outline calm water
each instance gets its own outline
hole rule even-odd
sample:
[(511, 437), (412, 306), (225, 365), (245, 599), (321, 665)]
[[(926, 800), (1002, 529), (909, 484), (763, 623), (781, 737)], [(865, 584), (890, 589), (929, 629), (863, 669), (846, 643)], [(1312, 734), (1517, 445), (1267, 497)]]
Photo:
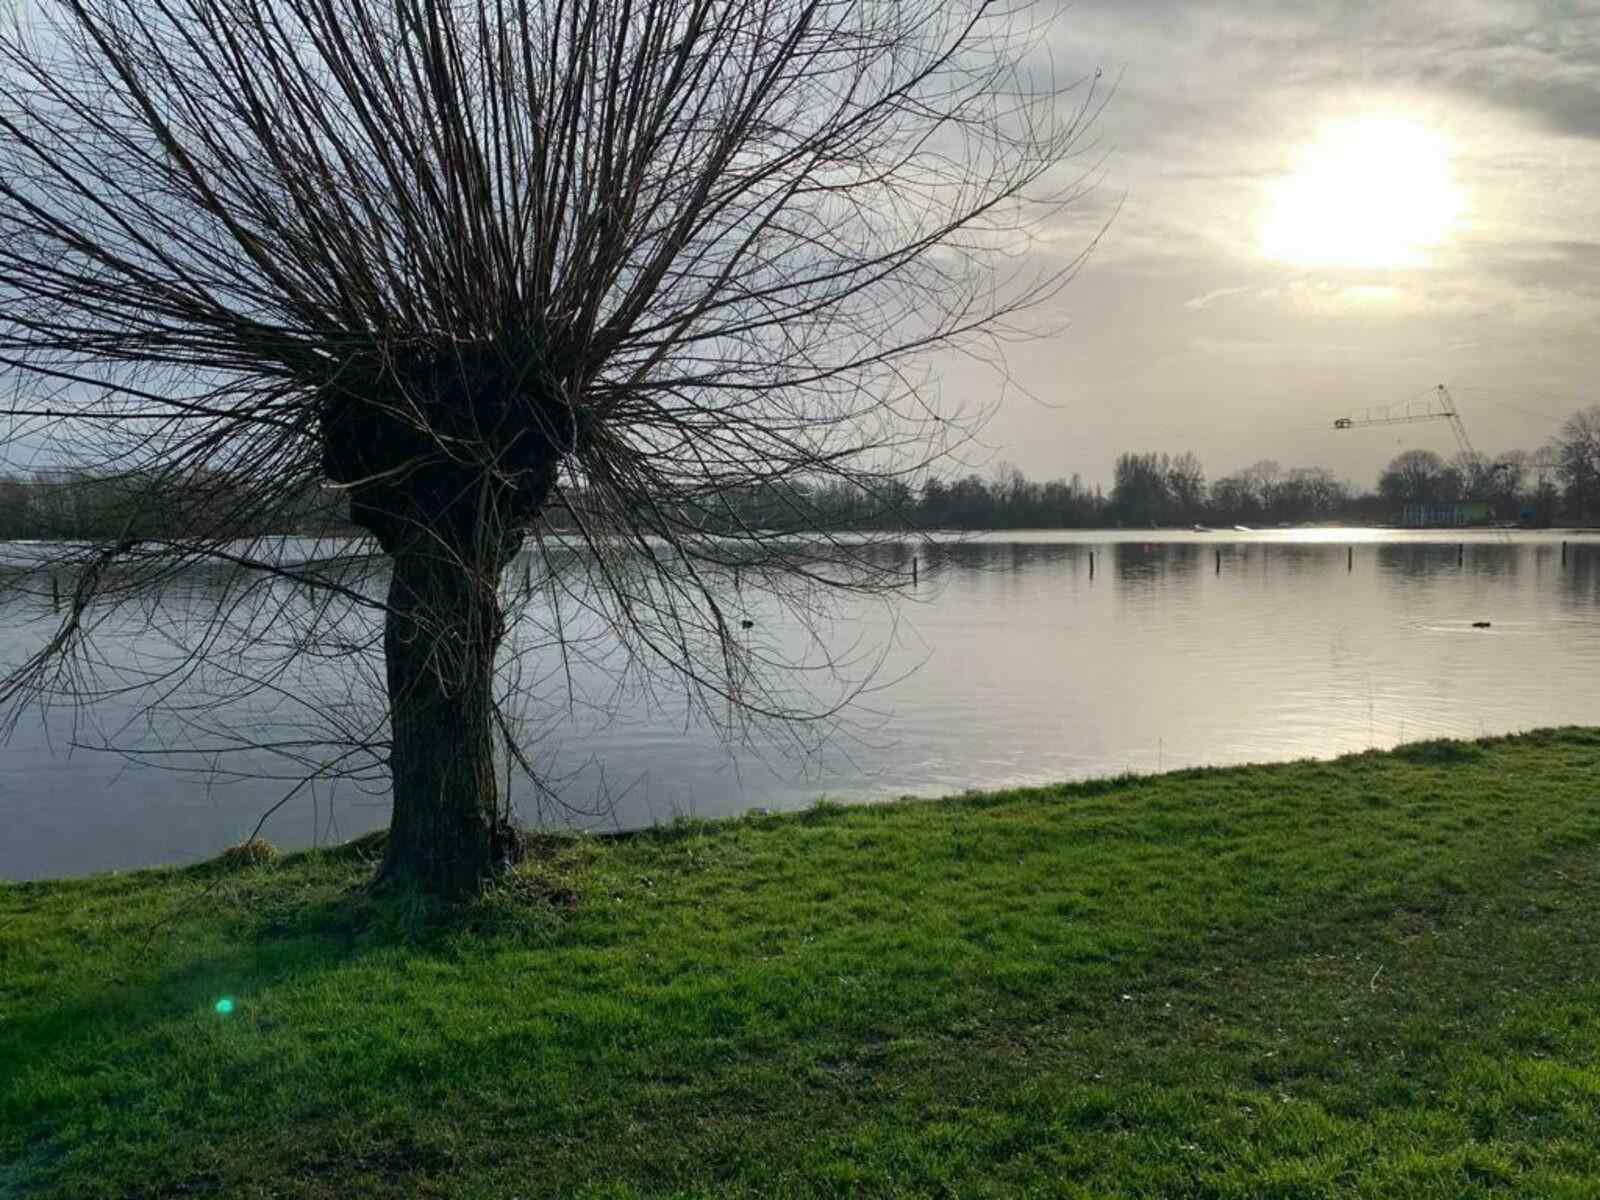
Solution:
[[(575, 679), (578, 699), (536, 744), (536, 755), (580, 825), (632, 826), (675, 817), (803, 806), (822, 796), (858, 800), (1197, 765), (1326, 756), (1424, 737), (1487, 734), (1561, 723), (1600, 724), (1600, 538), (1570, 536), (1565, 567), (1558, 535), (1428, 535), (1322, 530), (1247, 534), (1003, 534), (921, 551), (920, 586), (895, 619), (873, 606), (847, 612), (829, 634), (835, 647), (883, 653), (875, 684), (816, 752), (793, 758), (767, 737), (731, 754), (666, 695), (650, 706), (637, 691), (612, 692), (601, 646)], [(67, 712), (27, 721), (0, 751), (0, 878), (22, 879), (197, 859), (241, 838), (289, 785), (284, 780), (231, 779), (203, 761), (187, 776), (103, 752), (76, 750)], [(382, 790), (345, 783), (307, 788), (268, 819), (263, 833), (284, 847), (346, 838), (387, 820)], [(48, 610), (16, 597), (0, 601), (0, 662), (13, 662), (38, 637)], [(76, 741), (150, 745), (130, 703), (114, 702), (77, 730)], [(116, 652), (130, 660), (159, 662), (162, 649), (132, 624)], [(349, 660), (311, 663), (284, 690), (344, 679)], [(264, 694), (255, 711), (263, 728), (278, 722), (278, 707)], [(752, 607), (758, 633), (781, 640), (788, 635)], [(282, 759), (261, 759), (245, 767), (290, 775)], [(550, 808), (518, 794), (525, 817)]]

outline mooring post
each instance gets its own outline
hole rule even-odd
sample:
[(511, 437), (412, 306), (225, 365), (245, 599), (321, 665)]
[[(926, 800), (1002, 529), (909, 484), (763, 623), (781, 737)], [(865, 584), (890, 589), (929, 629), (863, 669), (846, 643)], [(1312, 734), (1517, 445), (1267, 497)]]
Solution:
[(1347, 572), (1353, 571), (1353, 546), (1347, 548)]
[(1462, 565), (1464, 561), (1464, 544), (1458, 544), (1458, 552), (1457, 561), (1458, 567)]
[(1567, 543), (1564, 539), (1561, 544), (1561, 564), (1564, 568), (1567, 564)]
[(911, 566), (913, 586), (916, 587), (918, 583), (918, 560), (916, 556), (913, 556)]
[(1220, 548), (1217, 548), (1215, 552), (1215, 573), (1220, 576), (1221, 564), (1221, 555)]
[(1094, 552), (1091, 548), (1089, 551), (1089, 576), (1091, 580), (1094, 578), (1095, 570), (1095, 559)]

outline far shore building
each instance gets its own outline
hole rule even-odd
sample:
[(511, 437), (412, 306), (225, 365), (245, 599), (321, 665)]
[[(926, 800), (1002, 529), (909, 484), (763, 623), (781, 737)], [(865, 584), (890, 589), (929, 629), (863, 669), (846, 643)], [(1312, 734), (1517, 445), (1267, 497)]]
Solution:
[(1487, 525), (1492, 517), (1490, 505), (1483, 501), (1462, 501), (1458, 502), (1419, 502), (1409, 503), (1404, 506), (1399, 524), (1409, 528), (1442, 527), (1461, 527), (1475, 525)]

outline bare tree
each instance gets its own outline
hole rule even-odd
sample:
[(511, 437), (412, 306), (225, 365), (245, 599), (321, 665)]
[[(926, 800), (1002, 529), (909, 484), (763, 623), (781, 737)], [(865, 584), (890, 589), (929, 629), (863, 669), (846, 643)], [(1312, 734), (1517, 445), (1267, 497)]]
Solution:
[(27, 490), (24, 484), (13, 478), (0, 476), (0, 539), (21, 538), (30, 534), (30, 508)]
[[(742, 635), (721, 597), (730, 571), (805, 618), (831, 589), (892, 589), (902, 575), (862, 539), (767, 537), (729, 498), (756, 492), (795, 529), (816, 525), (809, 498), (832, 483), (878, 498), (971, 432), (972, 409), (942, 410), (919, 357), (938, 348), (993, 355), (1015, 316), (1054, 293), (1088, 250), (1029, 252), (1087, 179), (1072, 160), (1103, 97), (1098, 76), (1061, 86), (1042, 67), (1027, 10), (975, 0), (45, 0), (0, 41), (0, 359), (13, 377), (13, 434), (56, 439), (56, 454), (140, 481), (146, 505), (160, 505), (163, 486), (207, 475), (230, 485), (179, 537), (149, 540), (130, 527), (79, 553), (72, 600), (49, 644), (15, 671), (5, 697), (15, 704), (64, 681), (97, 625), (86, 615), (176, 580), (197, 561), (311, 588), (328, 601), (299, 620), (370, 648), (351, 628), (381, 621), (387, 729), (349, 732), (386, 747), (394, 801), (384, 872), (444, 895), (469, 894), (516, 849), (496, 779), (496, 747), (520, 755), (505, 708), (517, 685), (503, 646), (524, 597), (543, 588), (553, 628), (521, 642), (560, 663), (575, 650), (563, 610), (594, 614), (627, 650), (629, 669), (674, 681), (717, 722), (814, 715), (760, 639)], [(268, 524), (320, 479), (336, 484), (389, 563), (386, 595), (371, 595), (318, 557), (304, 563), (236, 533)], [(188, 668), (216, 658), (231, 636), (261, 636), (218, 619), (183, 643)], [(555, 515), (581, 546), (581, 569), (553, 569)], [(541, 570), (507, 573), (531, 534)], [(282, 640), (285, 656), (314, 643), (309, 631)]]
[(1176, 516), (1183, 520), (1193, 520), (1202, 515), (1207, 492), (1206, 488), (1204, 468), (1197, 455), (1190, 451), (1184, 451), (1172, 459), (1167, 466), (1167, 487)]
[(1592, 405), (1574, 413), (1564, 422), (1553, 441), (1556, 454), (1557, 470), (1566, 486), (1566, 500), (1570, 517), (1581, 522), (1591, 520), (1600, 506), (1600, 405)]
[(1455, 496), (1451, 492), (1459, 487), (1458, 477), (1446, 473), (1450, 470), (1438, 454), (1425, 450), (1407, 450), (1395, 456), (1378, 476), (1378, 492), (1393, 505), (1436, 500), (1453, 500)]

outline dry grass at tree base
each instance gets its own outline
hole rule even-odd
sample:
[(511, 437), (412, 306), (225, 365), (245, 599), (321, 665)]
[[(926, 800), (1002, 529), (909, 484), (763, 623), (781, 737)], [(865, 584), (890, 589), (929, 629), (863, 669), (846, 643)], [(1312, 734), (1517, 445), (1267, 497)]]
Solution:
[(1568, 729), (1479, 742), (1425, 744), (1327, 762), (1205, 771), (923, 802), (682, 825), (614, 842), (544, 839), (505, 886), (473, 905), (444, 912), (411, 895), (370, 893), (371, 852), (315, 852), (242, 868), (208, 867), (0, 887), (0, 1196), (114, 1197), (1047, 1195), (1261, 1197), (1593, 1196), (1600, 1163), (1600, 731)]
[(279, 851), (268, 841), (258, 835), (254, 835), (238, 845), (227, 847), (216, 861), (220, 866), (237, 869), (271, 864), (281, 857)]

